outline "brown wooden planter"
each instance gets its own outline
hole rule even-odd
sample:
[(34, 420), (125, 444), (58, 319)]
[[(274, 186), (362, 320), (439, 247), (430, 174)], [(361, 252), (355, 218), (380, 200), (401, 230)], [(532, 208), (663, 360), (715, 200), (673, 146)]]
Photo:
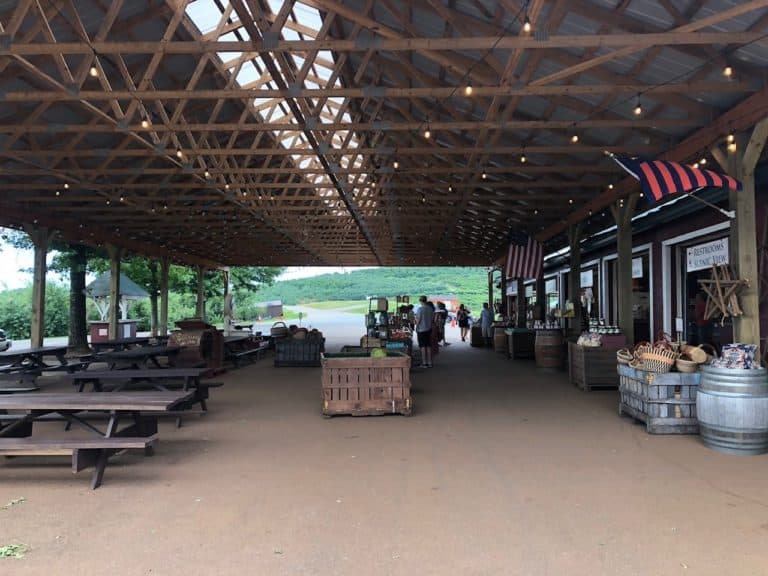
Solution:
[(396, 414), (411, 415), (412, 403), (410, 392), (410, 375), (411, 357), (402, 354), (390, 352), (386, 358), (372, 358), (366, 355), (324, 354), (322, 358), (322, 413), (326, 416), (347, 414), (355, 416), (370, 415)]
[(568, 361), (570, 382), (584, 391), (591, 391), (595, 389), (617, 389), (619, 385), (619, 377), (616, 370), (616, 349), (603, 347), (590, 347), (580, 346), (573, 342), (568, 342)]

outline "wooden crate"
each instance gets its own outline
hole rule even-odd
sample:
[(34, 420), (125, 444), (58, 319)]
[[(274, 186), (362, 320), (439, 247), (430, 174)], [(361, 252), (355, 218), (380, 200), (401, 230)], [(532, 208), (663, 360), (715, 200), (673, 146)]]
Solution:
[(613, 348), (580, 346), (573, 342), (568, 342), (568, 362), (570, 382), (584, 391), (591, 391), (595, 389), (616, 389), (619, 385), (619, 378), (616, 368), (616, 354), (617, 350)]
[(698, 425), (696, 410), (696, 393), (700, 380), (700, 373), (684, 373), (672, 372), (664, 374), (651, 373), (619, 364), (618, 368), (620, 397), (619, 414), (625, 413), (645, 423), (648, 434), (698, 434)]
[(279, 367), (317, 367), (321, 366), (321, 355), (324, 350), (324, 346), (325, 340), (283, 338), (276, 340), (274, 366)]
[(326, 416), (347, 414), (356, 416), (397, 413), (405, 415), (411, 415), (412, 405), (410, 390), (410, 371), (411, 357), (391, 351), (386, 358), (372, 358), (367, 355), (337, 354), (324, 354), (322, 358), (322, 413)]
[(508, 332), (508, 353), (510, 358), (515, 359), (533, 359), (535, 355), (535, 332), (530, 330), (514, 329)]

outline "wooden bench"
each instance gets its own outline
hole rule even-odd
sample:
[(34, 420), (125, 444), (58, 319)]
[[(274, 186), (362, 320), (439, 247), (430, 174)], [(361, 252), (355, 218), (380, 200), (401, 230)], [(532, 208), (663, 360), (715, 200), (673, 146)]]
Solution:
[(96, 489), (101, 485), (108, 459), (112, 455), (127, 449), (144, 449), (147, 454), (151, 453), (151, 449), (157, 440), (157, 434), (146, 437), (108, 437), (104, 438), (94, 437), (78, 439), (69, 438), (63, 439), (0, 438), (0, 454), (7, 457), (28, 456), (71, 456), (72, 462), (72, 472), (76, 473), (88, 467), (94, 467), (91, 483), (91, 489)]

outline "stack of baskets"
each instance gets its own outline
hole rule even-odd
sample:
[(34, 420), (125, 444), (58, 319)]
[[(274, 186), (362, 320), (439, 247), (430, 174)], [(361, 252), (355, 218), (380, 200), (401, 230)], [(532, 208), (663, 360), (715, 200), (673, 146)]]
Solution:
[(705, 364), (711, 361), (712, 357), (705, 348), (707, 347), (714, 351), (710, 345), (693, 346), (680, 342), (673, 342), (663, 336), (653, 344), (642, 342), (635, 346), (634, 350), (622, 349), (617, 352), (617, 363), (626, 365), (649, 372), (658, 373), (669, 373), (674, 367), (679, 372), (688, 373), (697, 372), (701, 364)]

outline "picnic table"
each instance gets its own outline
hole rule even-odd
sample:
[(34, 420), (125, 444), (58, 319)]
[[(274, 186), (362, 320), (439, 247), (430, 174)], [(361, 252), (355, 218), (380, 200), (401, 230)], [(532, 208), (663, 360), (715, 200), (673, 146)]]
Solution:
[[(85, 371), (67, 376), (80, 393), (83, 393), (87, 385), (91, 384), (93, 392), (101, 392), (108, 391), (112, 393), (122, 392), (129, 388), (134, 388), (138, 386), (153, 388), (160, 391), (166, 391), (179, 388), (184, 391), (191, 391), (192, 395), (184, 407), (191, 407), (198, 403), (203, 413), (207, 412), (207, 401), (210, 388), (223, 386), (223, 382), (205, 382), (201, 381), (202, 376), (208, 371), (204, 368), (166, 368), (161, 370), (155, 369)], [(177, 427), (181, 424), (180, 416), (177, 420)], [(113, 385), (105, 388), (106, 383)]]
[(130, 349), (135, 347), (148, 346), (152, 338), (148, 337), (132, 337), (130, 338), (125, 338), (93, 342), (89, 343), (91, 347), (96, 353), (108, 350), (119, 351)]
[[(3, 371), (25, 370), (34, 369), (42, 371), (46, 370), (57, 369), (68, 365), (67, 360), (65, 356), (67, 352), (67, 346), (44, 346), (40, 347), (32, 347), (24, 349), (16, 349), (0, 353), (0, 365), (3, 365)], [(55, 356), (59, 363), (58, 365), (50, 365), (45, 363), (44, 356)]]
[(159, 357), (169, 357), (177, 354), (181, 347), (174, 346), (157, 345), (155, 346), (146, 346), (124, 350), (103, 352), (95, 355), (95, 360), (107, 362), (110, 366), (110, 370), (120, 365), (125, 365), (132, 369), (139, 369), (147, 367), (148, 364), (153, 364), (158, 368), (163, 368), (163, 366), (159, 361)]
[(256, 343), (251, 336), (245, 335), (233, 335), (224, 337), (224, 345), (225, 359), (232, 361), (235, 367), (239, 367), (241, 359), (245, 358), (249, 360), (258, 359), (263, 352), (269, 348), (269, 343), (263, 341)]
[[(138, 392), (106, 394), (100, 393), (33, 393), (9, 395), (0, 395), (0, 413), (4, 413), (0, 426), (0, 455), (11, 456), (25, 456), (69, 455), (72, 459), (72, 471), (76, 472), (89, 467), (94, 467), (91, 483), (92, 490), (101, 485), (107, 462), (111, 455), (126, 449), (144, 449), (148, 455), (157, 439), (158, 416), (189, 400), (191, 392), (145, 391)], [(86, 438), (77, 438), (68, 434), (56, 437), (33, 437), (33, 426), (35, 422), (50, 420), (50, 416), (57, 416), (71, 424), (75, 424), (89, 433)], [(108, 416), (107, 424), (102, 430), (82, 416), (86, 412), (98, 412)], [(129, 420), (128, 425), (119, 428), (120, 420)]]

